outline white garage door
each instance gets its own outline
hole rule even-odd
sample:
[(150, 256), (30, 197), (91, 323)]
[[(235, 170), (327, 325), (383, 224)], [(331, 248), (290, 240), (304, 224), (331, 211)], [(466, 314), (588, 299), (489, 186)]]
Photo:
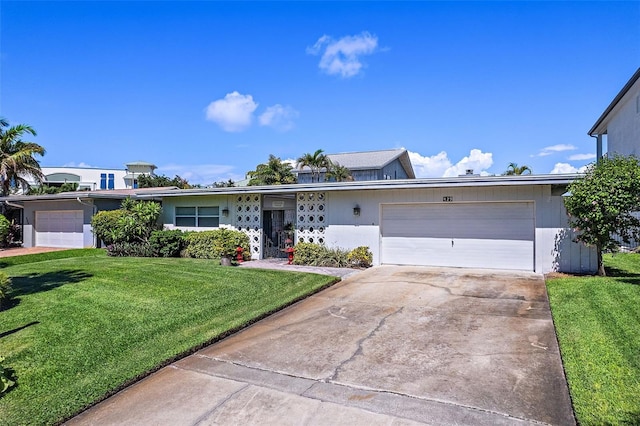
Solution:
[(35, 228), (35, 246), (75, 248), (82, 248), (84, 244), (83, 241), (83, 211), (79, 210), (71, 211), (40, 211), (36, 212)]
[(381, 261), (386, 264), (419, 265), (523, 270), (534, 271), (534, 239), (535, 231), (533, 202), (479, 202), (477, 203), (441, 203), (383, 204), (381, 226)]

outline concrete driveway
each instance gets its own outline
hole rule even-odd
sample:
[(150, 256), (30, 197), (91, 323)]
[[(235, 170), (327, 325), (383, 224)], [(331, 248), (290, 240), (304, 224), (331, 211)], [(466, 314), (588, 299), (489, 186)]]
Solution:
[(255, 424), (302, 425), (336, 424), (367, 425), (453, 424), (488, 425), (511, 424), (575, 424), (542, 276), (530, 273), (461, 269), (386, 266), (369, 269), (168, 367), (116, 395), (68, 422), (73, 425), (98, 424), (172, 425)]

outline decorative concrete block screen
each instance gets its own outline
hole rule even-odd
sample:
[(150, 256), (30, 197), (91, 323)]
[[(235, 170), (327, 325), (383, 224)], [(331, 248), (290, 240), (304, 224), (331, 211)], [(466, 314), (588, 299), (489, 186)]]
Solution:
[(261, 196), (257, 194), (249, 194), (247, 195), (239, 195), (236, 200), (236, 225), (237, 229), (245, 233), (249, 236), (250, 241), (252, 258), (259, 258), (261, 254), (262, 243), (261, 210)]
[(297, 242), (304, 242), (321, 244), (325, 244), (326, 213), (327, 213), (325, 193), (320, 192), (297, 193), (297, 204), (296, 208), (297, 216), (296, 232)]

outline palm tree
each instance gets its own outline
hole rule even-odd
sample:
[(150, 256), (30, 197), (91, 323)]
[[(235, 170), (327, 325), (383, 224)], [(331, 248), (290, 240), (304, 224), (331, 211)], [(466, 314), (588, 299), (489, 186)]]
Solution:
[(311, 169), (312, 177), (312, 183), (315, 177), (317, 182), (320, 182), (320, 178), (322, 169), (328, 170), (331, 166), (331, 161), (328, 156), (324, 154), (322, 149), (317, 149), (313, 154), (309, 153), (305, 153), (301, 157), (297, 159), (297, 167), (302, 170), (304, 167), (308, 167)]
[(36, 182), (40, 183), (44, 180), (44, 176), (41, 170), (39, 162), (34, 157), (34, 155), (44, 156), (46, 150), (41, 146), (32, 142), (26, 142), (22, 140), (23, 135), (28, 134), (36, 137), (36, 131), (31, 127), (27, 125), (21, 124), (10, 127), (8, 122), (5, 118), (0, 118), (0, 193), (3, 197), (9, 195), (12, 189), (22, 188), (27, 189), (31, 186), (25, 177), (32, 177)]
[(292, 184), (296, 183), (297, 180), (292, 171), (293, 167), (289, 164), (284, 162), (279, 158), (271, 154), (270, 153), (268, 163), (259, 164), (256, 168), (256, 170), (248, 172), (247, 175), (250, 179), (248, 185), (252, 186), (261, 185), (271, 185)]
[(333, 179), (337, 182), (348, 181), (353, 181), (353, 176), (352, 178), (351, 172), (347, 167), (343, 166), (338, 163), (332, 163), (327, 171), (326, 176), (328, 180)]
[(502, 174), (511, 176), (514, 175), (532, 174), (532, 170), (529, 166), (525, 165), (519, 167), (517, 163), (511, 162), (508, 167), (508, 169)]

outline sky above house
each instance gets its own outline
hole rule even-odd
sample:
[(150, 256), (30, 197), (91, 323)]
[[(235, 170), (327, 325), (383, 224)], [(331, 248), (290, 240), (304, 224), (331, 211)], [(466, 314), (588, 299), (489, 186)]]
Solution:
[(640, 64), (640, 2), (477, 2), (306, 2), (107, 1), (0, 1), (0, 114), (14, 124), (29, 123), (39, 134), (31, 140), (47, 148), (40, 165), (123, 168), (126, 162), (144, 161), (156, 164), (160, 174), (181, 176), (197, 184), (240, 179), (273, 154), (286, 161), (321, 148), (327, 153), (407, 148), (417, 177), (455, 176), (469, 169), (482, 174), (502, 174), (511, 162), (528, 166), (537, 174), (576, 172), (595, 159), (595, 140), (586, 133)]

